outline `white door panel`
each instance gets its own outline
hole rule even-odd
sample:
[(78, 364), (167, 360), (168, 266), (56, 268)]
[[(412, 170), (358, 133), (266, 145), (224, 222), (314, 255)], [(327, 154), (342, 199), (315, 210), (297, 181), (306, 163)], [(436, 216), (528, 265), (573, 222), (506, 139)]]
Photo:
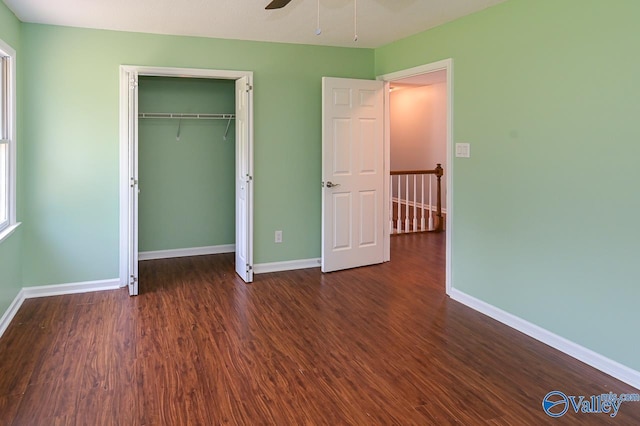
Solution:
[(129, 201), (130, 205), (129, 209), (128, 244), (128, 284), (129, 292), (130, 296), (139, 295), (138, 251), (138, 196), (139, 192), (138, 181), (138, 128), (137, 124), (138, 116), (138, 76), (137, 72), (129, 72), (129, 99), (128, 106), (129, 110), (128, 119), (129, 179)]
[(360, 233), (359, 246), (362, 247), (376, 245), (377, 243), (377, 235), (378, 233), (376, 228), (378, 215), (376, 210), (378, 193), (372, 191), (360, 191)]
[(382, 236), (383, 232), (384, 149), (383, 140), (383, 83), (378, 81), (329, 78), (323, 79), (323, 158), (322, 271), (327, 272), (383, 262), (384, 249)]
[(252, 178), (253, 174), (252, 165), (252, 141), (250, 129), (251, 111), (250, 107), (251, 97), (250, 83), (247, 76), (236, 80), (236, 203), (236, 236), (235, 269), (239, 276), (246, 282), (253, 282), (253, 261), (252, 250), (253, 240), (252, 201), (253, 197)]

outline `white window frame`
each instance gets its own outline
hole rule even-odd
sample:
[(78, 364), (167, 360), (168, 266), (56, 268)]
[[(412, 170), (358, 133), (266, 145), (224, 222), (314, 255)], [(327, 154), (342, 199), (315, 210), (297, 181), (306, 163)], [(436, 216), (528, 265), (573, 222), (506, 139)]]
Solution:
[(6, 165), (6, 176), (0, 178), (0, 185), (6, 185), (6, 220), (0, 223), (0, 242), (9, 236), (19, 225), (16, 221), (16, 104), (16, 53), (14, 49), (2, 40), (0, 38), (0, 64), (3, 68), (0, 74), (0, 84), (2, 84), (2, 90), (0, 93), (0, 102), (2, 102), (2, 108), (0, 108), (0, 121), (0, 143), (7, 146)]

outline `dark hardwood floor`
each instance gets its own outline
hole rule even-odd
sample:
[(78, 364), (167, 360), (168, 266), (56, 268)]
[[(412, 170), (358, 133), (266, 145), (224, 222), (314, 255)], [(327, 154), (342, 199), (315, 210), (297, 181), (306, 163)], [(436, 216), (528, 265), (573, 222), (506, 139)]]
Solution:
[(233, 254), (141, 262), (140, 269), (142, 295), (132, 298), (123, 290), (26, 300), (0, 342), (0, 425), (401, 425), (492, 424), (499, 425), (582, 424), (640, 425), (640, 403), (622, 403), (618, 415), (569, 413), (556, 420), (542, 411), (542, 398), (553, 389), (572, 395), (597, 395), (605, 393), (637, 393), (635, 389), (448, 299), (444, 293), (444, 234), (430, 233), (392, 237), (392, 263), (324, 275), (317, 269), (258, 275), (253, 285), (245, 285), (233, 272)]

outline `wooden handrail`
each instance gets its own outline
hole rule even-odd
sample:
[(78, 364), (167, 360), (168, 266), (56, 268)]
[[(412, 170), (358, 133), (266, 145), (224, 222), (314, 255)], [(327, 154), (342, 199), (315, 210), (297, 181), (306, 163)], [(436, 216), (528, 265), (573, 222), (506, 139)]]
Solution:
[(430, 170), (412, 170), (392, 171), (391, 170), (390, 175), (394, 176), (397, 175), (416, 175), (433, 174), (437, 176), (443, 176), (444, 171), (440, 164), (437, 164), (437, 165), (436, 169)]
[(442, 213), (441, 188), (441, 179), (444, 173), (444, 170), (439, 162), (436, 167), (436, 168), (432, 170), (414, 170), (394, 171), (390, 171), (390, 176), (407, 175), (435, 175), (437, 179), (436, 196), (436, 216), (437, 220), (436, 226), (434, 230), (439, 232), (444, 230), (444, 219)]

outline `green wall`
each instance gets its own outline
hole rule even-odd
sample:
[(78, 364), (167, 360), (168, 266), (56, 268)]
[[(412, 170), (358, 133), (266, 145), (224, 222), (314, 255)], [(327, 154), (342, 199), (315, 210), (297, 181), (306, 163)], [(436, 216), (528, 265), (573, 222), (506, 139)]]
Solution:
[(11, 235), (0, 243), (0, 318), (2, 317), (19, 292), (22, 287), (22, 271), (21, 266), (23, 262), (21, 257), (22, 245), (22, 229), (20, 227)]
[[(23, 60), (25, 65), (23, 103), (29, 114), (29, 126), (24, 128), (24, 162), (30, 166), (21, 193), (25, 203), (24, 284), (28, 286), (114, 278), (118, 276), (119, 196), (118, 180), (119, 142), (119, 68), (120, 64), (243, 70), (254, 71), (255, 181), (255, 199), (254, 262), (259, 263), (320, 257), (321, 105), (321, 76), (373, 78), (374, 50), (223, 40), (81, 29), (22, 23)], [(273, 234), (276, 229), (283, 229), (285, 243), (274, 245)]]
[[(10, 236), (0, 243), (0, 318), (19, 292), (22, 286), (22, 258), (21, 254), (23, 234), (21, 226)], [(6, 7), (4, 3), (0, 1), (0, 39), (11, 46), (16, 52), (17, 60), (17, 74), (18, 109), (17, 120), (18, 129), (17, 136), (17, 161), (21, 166), (21, 136), (20, 127), (22, 123), (20, 109), (22, 105), (19, 98), (21, 92), (20, 87), (21, 83), (20, 74), (21, 70), (20, 23), (13, 13)], [(22, 183), (22, 171), (19, 166), (18, 170), (17, 183), (19, 189)], [(21, 205), (18, 205), (18, 220), (22, 220)], [(21, 202), (19, 196), (17, 202)]]
[(21, 22), (16, 17), (11, 10), (7, 8), (4, 2), (0, 2), (0, 39), (11, 46), (17, 51), (20, 41), (20, 30)]
[(471, 143), (471, 158), (454, 160), (454, 194), (452, 286), (632, 368), (640, 371), (637, 343), (639, 326), (640, 272), (637, 266), (640, 249), (640, 191), (636, 188), (640, 178), (640, 128), (637, 124), (640, 113), (640, 58), (638, 54), (640, 1), (563, 0), (514, 0), (376, 50), (376, 75), (449, 58), (454, 60), (454, 141)]
[[(139, 119), (139, 182), (141, 190), (139, 197), (139, 248), (140, 252), (231, 244), (235, 243), (235, 122), (226, 120)], [(235, 110), (235, 80), (219, 80), (140, 77), (139, 82), (139, 112), (161, 112), (233, 114)], [(180, 128), (180, 141), (176, 140)], [(227, 125), (229, 130), (225, 140)]]

